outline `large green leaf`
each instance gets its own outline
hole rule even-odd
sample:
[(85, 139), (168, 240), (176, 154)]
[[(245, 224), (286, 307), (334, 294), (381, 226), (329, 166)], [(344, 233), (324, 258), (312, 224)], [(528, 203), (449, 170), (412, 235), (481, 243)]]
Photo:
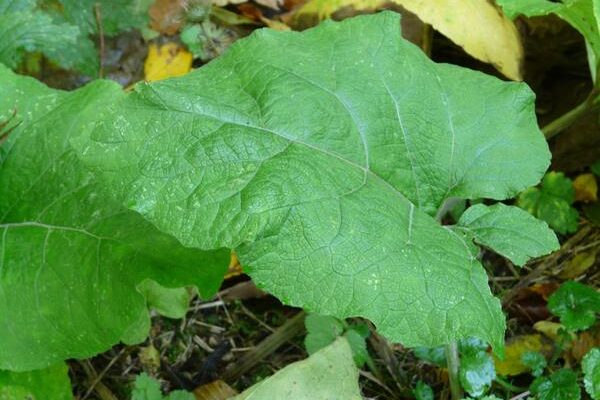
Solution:
[(371, 319), (385, 336), (412, 346), (436, 346), (460, 337), (477, 336), (502, 348), (504, 321), (499, 302), (490, 293), (485, 272), (460, 236), (441, 226), (431, 217), (448, 197), (505, 199), (538, 182), (549, 163), (549, 149), (535, 122), (533, 93), (524, 84), (504, 82), (480, 73), (430, 61), (420, 50), (399, 37), (399, 15), (389, 12), (324, 24), (301, 33), (261, 30), (235, 44), (224, 56), (185, 77), (137, 86), (135, 92), (113, 105), (113, 115), (91, 133), (72, 141), (87, 164), (105, 178), (108, 186), (131, 208), (188, 246), (208, 249), (222, 246), (234, 248), (256, 282), (289, 304), (339, 318), (360, 315)]
[(228, 251), (204, 252), (184, 247), (172, 237), (161, 233), (137, 214), (114, 202), (77, 158), (68, 143), (70, 137), (92, 127), (105, 105), (124, 95), (115, 83), (99, 81), (73, 93), (53, 91), (32, 79), (18, 76), (0, 66), (0, 115), (8, 114), (15, 106), (23, 123), (9, 136), (0, 175), (0, 327), (0, 368), (18, 370), (41, 368), (66, 358), (91, 356), (108, 348), (120, 340), (131, 342), (142, 340), (148, 332), (149, 320), (145, 299), (136, 287), (147, 278), (167, 287), (197, 286), (202, 295), (211, 296), (218, 287), (229, 259)]
[(333, 343), (313, 354), (308, 359), (290, 364), (272, 376), (258, 383), (231, 400), (258, 400), (283, 399), (306, 400), (320, 399), (345, 400), (362, 400), (358, 383), (358, 370), (355, 365), (352, 356), (352, 351), (348, 342), (344, 337), (339, 337)]
[(546, 223), (535, 218), (522, 209), (498, 203), (492, 206), (480, 204), (472, 206), (463, 213), (456, 228), (465, 234), (469, 238), (480, 244), (488, 247), (511, 260), (515, 264), (520, 266), (526, 263), (530, 258), (544, 255), (559, 248), (559, 243), (553, 231), (549, 229)]
[(60, 363), (44, 369), (26, 372), (13, 372), (0, 370), (0, 400), (73, 400), (67, 364)]

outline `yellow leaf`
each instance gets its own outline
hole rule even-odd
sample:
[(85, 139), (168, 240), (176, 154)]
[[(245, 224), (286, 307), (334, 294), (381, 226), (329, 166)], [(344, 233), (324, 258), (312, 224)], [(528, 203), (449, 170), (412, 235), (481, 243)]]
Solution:
[(590, 252), (583, 252), (576, 255), (568, 264), (560, 274), (559, 277), (563, 279), (572, 279), (582, 274), (594, 264), (596, 259), (596, 251)]
[(391, 0), (395, 3), (401, 5), (450, 39), (459, 46), (463, 47), (466, 52), (475, 58), (491, 64), (508, 78), (515, 80), (522, 80), (521, 64), (523, 57), (523, 50), (519, 34), (514, 24), (499, 11), (497, 7), (487, 0)]
[(192, 54), (176, 43), (170, 43), (162, 44), (160, 47), (153, 43), (149, 47), (148, 55), (145, 61), (144, 67), (145, 81), (155, 81), (183, 75), (187, 73), (191, 70), (192, 62)]
[(378, 9), (387, 2), (384, 0), (308, 0), (303, 6), (299, 8), (296, 14), (297, 16), (306, 15), (315, 15), (320, 19), (330, 18), (335, 12), (345, 7), (350, 7), (357, 11), (374, 10)]
[(548, 344), (544, 342), (542, 336), (539, 334), (532, 334), (530, 335), (516, 336), (507, 343), (505, 350), (505, 359), (503, 360), (494, 357), (495, 366), (497, 374), (501, 376), (514, 376), (528, 371), (528, 367), (523, 364), (521, 360), (524, 353), (529, 352), (549, 352), (553, 348)]
[(588, 173), (577, 176), (573, 183), (573, 186), (575, 190), (575, 197), (576, 201), (591, 202), (597, 201), (597, 195), (598, 187), (596, 179), (593, 173)]
[(230, 263), (228, 269), (224, 277), (224, 279), (229, 279), (240, 275), (244, 273), (241, 265), (237, 257), (236, 253), (233, 251), (231, 252)]
[[(558, 323), (553, 322), (549, 321), (537, 321), (533, 326), (534, 329), (550, 339), (557, 342), (561, 339), (559, 332), (560, 329), (565, 330), (564, 326)], [(573, 333), (570, 333), (571, 339), (573, 339), (577, 336)], [(570, 347), (569, 343), (566, 347)]]

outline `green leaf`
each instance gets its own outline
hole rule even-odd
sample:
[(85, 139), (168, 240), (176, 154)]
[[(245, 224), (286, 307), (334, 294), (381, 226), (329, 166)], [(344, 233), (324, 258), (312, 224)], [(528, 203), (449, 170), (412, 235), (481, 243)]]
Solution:
[(531, 394), (537, 395), (536, 400), (577, 400), (581, 398), (580, 388), (577, 383), (577, 376), (575, 372), (569, 369), (562, 369), (555, 372), (549, 377), (539, 377), (534, 380), (530, 387)]
[(470, 338), (460, 342), (460, 365), (459, 376), (462, 386), (471, 396), (478, 397), (482, 396), (488, 389), (496, 376), (494, 362), (492, 357), (487, 351), (487, 345), (481, 341), (475, 338)]
[(434, 394), (432, 388), (428, 385), (422, 381), (419, 380), (416, 385), (413, 391), (414, 397), (415, 395), (416, 400), (434, 400)]
[(433, 364), (441, 367), (445, 367), (447, 362), (445, 352), (444, 346), (430, 348), (428, 347), (417, 347), (413, 349), (413, 351), (416, 357), (431, 364)]
[(307, 332), (304, 343), (308, 354), (312, 354), (334, 342), (338, 337), (343, 335), (348, 341), (352, 350), (354, 359), (358, 367), (362, 367), (369, 357), (365, 339), (369, 336), (369, 332), (364, 325), (348, 325), (334, 317), (315, 314), (309, 314), (305, 319), (305, 324)]
[(352, 352), (346, 338), (340, 337), (335, 342), (310, 356), (308, 359), (290, 364), (272, 376), (258, 383), (231, 400), (239, 400), (249, 399), (256, 400), (286, 399), (303, 400), (326, 399), (362, 400), (358, 383), (358, 371), (352, 357)]
[(135, 28), (140, 29), (147, 25), (149, 20), (148, 9), (153, 2), (152, 0), (59, 0), (63, 7), (62, 14), (66, 20), (76, 25), (86, 34), (98, 34), (98, 26), (96, 16), (96, 8), (102, 17), (102, 25), (104, 34), (111, 36)]
[(582, 369), (584, 376), (584, 381), (585, 389), (594, 400), (600, 399), (600, 348), (592, 348), (584, 357), (582, 363)]
[(146, 299), (148, 307), (154, 309), (161, 315), (171, 318), (183, 318), (187, 312), (188, 307), (191, 295), (187, 288), (170, 288), (164, 287), (155, 281), (150, 279), (146, 279), (137, 286), (137, 289)]
[(156, 380), (145, 373), (140, 373), (136, 378), (131, 396), (131, 400), (194, 400), (195, 398), (192, 393), (180, 390), (174, 391), (164, 398), (160, 388), (160, 383)]
[(170, 289), (194, 284), (203, 296), (211, 296), (218, 288), (229, 261), (229, 250), (219, 250), (208, 252), (186, 248), (170, 236), (162, 233), (134, 212), (124, 208), (112, 198), (78, 160), (69, 144), (69, 138), (93, 126), (107, 104), (123, 95), (117, 84), (101, 80), (72, 93), (54, 91), (30, 78), (17, 76), (0, 65), (0, 115), (5, 115), (16, 107), (22, 122), (5, 143), (6, 151), (0, 174), (0, 327), (0, 368), (15, 370), (42, 368), (68, 358), (85, 358), (105, 350), (121, 340), (130, 343), (143, 340), (147, 334), (150, 322), (144, 296), (137, 289), (139, 284), (149, 278)]
[(0, 36), (2, 40), (0, 44), (0, 62), (5, 64), (12, 68), (17, 67), (25, 53), (39, 51), (65, 69), (77, 69), (90, 76), (97, 74), (98, 66), (98, 61), (94, 45), (79, 28), (60, 18), (54, 18), (44, 11), (36, 8), (36, 2), (27, 0), (20, 1), (6, 0), (0, 0)]
[(20, 372), (0, 371), (0, 399), (5, 400), (72, 400), (71, 383), (68, 374), (68, 368), (66, 364), (60, 363), (44, 369), (26, 372)]
[(484, 270), (460, 237), (439, 224), (431, 217), (448, 197), (504, 199), (537, 182), (550, 162), (548, 147), (536, 124), (532, 92), (522, 83), (509, 83), (466, 69), (431, 62), (419, 49), (402, 39), (398, 31), (399, 15), (389, 12), (322, 24), (303, 33), (262, 30), (237, 43), (220, 58), (185, 77), (136, 86), (136, 91), (114, 105), (112, 116), (90, 134), (71, 141), (89, 167), (104, 176), (107, 186), (131, 208), (187, 246), (200, 248), (233, 247), (256, 283), (280, 298), (283, 302), (342, 319), (358, 315), (371, 319), (388, 339), (411, 346), (438, 346), (460, 337), (477, 336), (490, 342), (500, 351), (503, 344), (504, 318), (498, 300), (491, 295)]
[(548, 300), (548, 308), (552, 313), (560, 318), (560, 322), (568, 329), (572, 331), (583, 330), (588, 328), (594, 324), (596, 320), (596, 313), (600, 312), (600, 293), (592, 288), (574, 281), (568, 281), (560, 286), (560, 288), (552, 294)]
[(588, 54), (592, 76), (594, 82), (600, 59), (600, 32), (599, 28), (600, 0), (565, 0), (555, 2), (547, 0), (497, 0), (498, 5), (500, 5), (506, 15), (512, 18), (522, 15), (529, 17), (547, 15), (552, 13), (556, 15), (567, 22), (582, 34), (586, 41), (588, 48)]
[(131, 400), (162, 400), (163, 396), (160, 387), (160, 383), (145, 373), (142, 373), (136, 377), (133, 390), (131, 396)]
[(522, 363), (529, 368), (530, 368), (533, 376), (538, 377), (542, 375), (547, 365), (547, 361), (543, 354), (539, 352), (532, 351), (528, 351), (523, 354), (521, 358)]
[(574, 200), (575, 193), (571, 180), (565, 177), (563, 173), (558, 172), (549, 172), (544, 178), (540, 188), (530, 188), (519, 195), (517, 205), (533, 215), (548, 223), (549, 226), (557, 232), (563, 234), (576, 232), (578, 224), (578, 215), (577, 210), (570, 206)]
[(334, 317), (316, 314), (308, 314), (305, 319), (305, 325), (307, 332), (304, 342), (305, 347), (309, 355), (313, 354), (318, 351), (334, 342), (336, 338), (343, 334), (344, 330), (344, 325), (341, 321)]
[(352, 350), (354, 360), (357, 366), (360, 368), (368, 361), (370, 357), (368, 351), (366, 343), (366, 338), (369, 336), (364, 336), (357, 330), (350, 328), (344, 334), (344, 336), (348, 341)]
[(600, 159), (590, 166), (591, 171), (597, 176), (600, 176)]
[(524, 265), (530, 258), (545, 255), (560, 248), (558, 240), (553, 232), (548, 227), (546, 223), (535, 218), (526, 212), (518, 208), (499, 203), (492, 206), (488, 206), (481, 204), (475, 205), (466, 210), (458, 222), (458, 227), (477, 243), (487, 247), (508, 258), (515, 264), (519, 266)]

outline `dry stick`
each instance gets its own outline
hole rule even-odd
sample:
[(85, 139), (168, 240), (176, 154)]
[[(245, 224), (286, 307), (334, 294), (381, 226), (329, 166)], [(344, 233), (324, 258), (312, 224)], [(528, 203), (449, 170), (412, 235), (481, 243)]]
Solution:
[[(406, 384), (407, 378), (394, 354), (393, 350), (389, 342), (384, 337), (380, 335), (372, 328), (369, 338), (369, 342), (385, 365), (389, 373), (400, 392), (400, 395), (405, 396), (410, 396), (410, 389), (408, 389)], [(396, 393), (394, 398), (399, 398), (398, 394)]]
[[(94, 390), (98, 396), (102, 400), (119, 400), (100, 380), (95, 385)], [(92, 381), (98, 376), (95, 371), (89, 362), (89, 359), (84, 361), (79, 361), (79, 363), (82, 367), (87, 375), (89, 380)]]
[(99, 34), (100, 46), (100, 52), (99, 57), (100, 61), (99, 70), (99, 78), (102, 79), (104, 75), (103, 70), (105, 48), (104, 33), (103, 29), (101, 11), (101, 7), (100, 3), (95, 3), (94, 8), (94, 12)]
[(301, 311), (283, 325), (275, 330), (275, 332), (270, 335), (250, 351), (242, 356), (238, 362), (230, 369), (225, 371), (222, 379), (227, 382), (233, 382), (240, 378), (242, 375), (250, 370), (263, 359), (272, 353), (285, 343), (303, 331), (304, 327), (305, 312)]
[(89, 388), (81, 399), (81, 400), (85, 400), (94, 390), (108, 371), (115, 363), (124, 353), (127, 347), (123, 347), (117, 355), (113, 357), (106, 367), (101, 371), (101, 373), (96, 376), (91, 383)]

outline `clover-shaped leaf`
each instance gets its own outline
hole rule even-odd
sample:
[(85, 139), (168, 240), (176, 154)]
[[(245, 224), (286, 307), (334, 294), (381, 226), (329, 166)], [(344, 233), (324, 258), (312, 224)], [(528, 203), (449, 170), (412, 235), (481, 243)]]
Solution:
[(534, 380), (530, 387), (531, 393), (537, 396), (536, 400), (555, 400), (559, 399), (564, 400), (576, 400), (580, 399), (581, 395), (580, 389), (577, 383), (577, 375), (573, 370), (567, 369), (562, 369), (555, 372), (549, 377), (539, 377)]
[(559, 317), (562, 324), (569, 330), (574, 331), (586, 329), (593, 325), (596, 320), (596, 313), (600, 312), (600, 293), (591, 287), (573, 281), (569, 281), (561, 285), (559, 289), (551, 295), (548, 301), (548, 307), (551, 312)]
[(565, 177), (563, 173), (557, 172), (550, 172), (544, 177), (540, 188), (530, 188), (520, 194), (517, 202), (518, 206), (522, 208), (538, 218), (548, 223), (551, 228), (562, 234), (575, 232), (577, 230), (578, 216), (577, 210), (571, 206), (575, 199), (575, 192), (571, 180)]

